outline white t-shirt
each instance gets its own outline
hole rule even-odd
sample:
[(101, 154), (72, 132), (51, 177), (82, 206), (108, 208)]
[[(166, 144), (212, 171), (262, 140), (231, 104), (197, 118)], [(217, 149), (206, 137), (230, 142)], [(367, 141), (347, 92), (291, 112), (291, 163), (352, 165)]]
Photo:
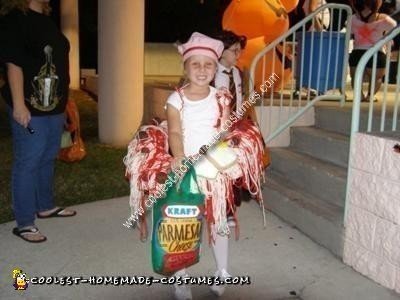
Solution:
[[(354, 35), (354, 49), (362, 49), (366, 50), (370, 48), (376, 44), (386, 33), (396, 26), (396, 21), (390, 17), (385, 15), (384, 17), (370, 23), (366, 23), (360, 20), (356, 15), (352, 15), (351, 20), (351, 30)], [(384, 47), (381, 51), (385, 52)]]
[[(328, 28), (330, 23), (330, 12), (328, 8), (323, 10), (317, 15), (317, 17), (325, 28)], [(313, 0), (305, 0), (303, 7), (302, 7), (304, 11), (306, 16), (307, 16), (313, 12), (311, 11), (310, 10), (310, 2)], [(314, 0), (315, 10), (322, 6), (326, 4), (326, 0)], [(309, 31), (313, 30), (313, 26), (309, 27)]]
[[(181, 112), (181, 121), (183, 133), (183, 143), (185, 156), (194, 155), (200, 150), (201, 146), (208, 144), (218, 132), (216, 125), (219, 117), (219, 112), (217, 100), (215, 95), (217, 91), (215, 88), (210, 86), (210, 93), (206, 98), (199, 100), (192, 101), (182, 94), (182, 99), (177, 91), (171, 94), (167, 100), (167, 104), (171, 105)], [(183, 102), (183, 109), (182, 106), (182, 100)]]

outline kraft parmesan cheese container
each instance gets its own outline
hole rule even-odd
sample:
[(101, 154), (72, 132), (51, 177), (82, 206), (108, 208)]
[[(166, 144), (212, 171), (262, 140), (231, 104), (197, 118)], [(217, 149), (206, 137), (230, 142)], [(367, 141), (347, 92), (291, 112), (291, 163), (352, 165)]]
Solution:
[[(202, 223), (204, 211), (204, 195), (200, 193), (196, 180), (196, 175), (192, 166), (190, 167), (180, 184), (174, 184), (170, 186), (164, 198), (157, 199), (153, 207), (152, 255), (153, 270), (157, 273), (168, 276), (171, 275), (177, 271), (195, 264), (199, 262), (202, 232)], [(169, 185), (168, 180), (174, 176), (169, 175), (165, 185)]]

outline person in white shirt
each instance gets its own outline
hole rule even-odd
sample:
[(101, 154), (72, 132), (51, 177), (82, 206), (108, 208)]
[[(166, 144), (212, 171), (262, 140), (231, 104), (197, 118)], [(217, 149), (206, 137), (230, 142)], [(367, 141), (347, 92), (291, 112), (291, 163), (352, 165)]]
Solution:
[[(217, 70), (214, 81), (214, 86), (217, 88), (225, 87), (229, 90), (232, 96), (231, 107), (231, 111), (239, 112), (243, 102), (244, 93), (243, 92), (243, 77), (242, 72), (236, 65), (242, 51), (246, 47), (247, 38), (244, 36), (240, 36), (231, 31), (224, 30), (215, 36), (215, 38), (223, 42), (224, 46), (224, 50), (218, 63)], [(240, 206), (242, 197), (245, 197), (244, 193), (241, 189), (234, 186), (234, 198), (236, 206)], [(228, 224), (231, 227), (235, 227), (236, 223), (232, 213), (230, 211), (227, 216)]]
[[(176, 181), (170, 180), (172, 187), (176, 189), (185, 172), (181, 167), (188, 168), (193, 164), (196, 173), (198, 189), (204, 196), (204, 212), (197, 216), (204, 217), (216, 265), (215, 279), (224, 280), (232, 276), (228, 272), (229, 240), (231, 231), (227, 219), (227, 213), (232, 212), (236, 221), (235, 234), (238, 239), (239, 225), (237, 220), (232, 185), (241, 179), (240, 186), (249, 191), (262, 205), (261, 181), (264, 175), (262, 158), (264, 154), (261, 134), (256, 125), (248, 119), (241, 118), (244, 114), (231, 113), (230, 103), (232, 97), (226, 87), (217, 88), (210, 86), (216, 72), (218, 62), (224, 49), (223, 42), (194, 31), (187, 42), (178, 46), (178, 51), (182, 56), (186, 83), (171, 94), (168, 98), (166, 104), (167, 124), (141, 127), (128, 147), (128, 154), (124, 159), (131, 185), (131, 193), (130, 202), (133, 216), (141, 214), (137, 208), (148, 208), (148, 195), (152, 195), (159, 191), (156, 181), (162, 181), (163, 174), (171, 173), (178, 174)], [(167, 247), (163, 261), (164, 267), (178, 279), (189, 277), (187, 267), (192, 266), (190, 258), (195, 256), (197, 249), (184, 247), (185, 239), (178, 232), (175, 237), (168, 238), (169, 242), (181, 245), (179, 249)], [(198, 165), (210, 158), (218, 141), (225, 142), (223, 148), (230, 149), (237, 155), (235, 164), (224, 172), (220, 170), (217, 179), (199, 175)], [(183, 281), (174, 283), (175, 299), (192, 299), (190, 284)], [(224, 293), (226, 285), (214, 283), (209, 287), (215, 295), (220, 296)], [(254, 104), (260, 96), (255, 92), (253, 97), (249, 97), (250, 103)], [(157, 235), (158, 227), (153, 226), (153, 234)], [(166, 180), (160, 189), (164, 190), (168, 184)], [(189, 241), (195, 238), (188, 236)], [(145, 223), (136, 223), (142, 225), (146, 227)], [(181, 202), (178, 196), (175, 200)], [(147, 134), (148, 129), (153, 132)]]
[[(352, 81), (352, 85), (354, 88), (354, 81), (355, 71), (359, 61), (366, 51), (374, 45), (387, 33), (396, 26), (396, 21), (387, 15), (379, 12), (379, 10), (382, 5), (382, 0), (354, 0), (353, 6), (355, 13), (351, 19), (351, 30), (354, 37), (354, 48), (350, 54), (349, 59), (350, 72)], [(375, 90), (371, 92), (375, 95), (379, 91), (385, 71), (386, 65), (386, 51), (384, 46), (377, 54), (377, 60), (375, 82)], [(369, 78), (372, 76), (373, 59), (372, 58), (367, 63), (366, 72)], [(362, 102), (369, 102), (370, 96), (370, 87), (366, 96), (363, 92), (363, 96)], [(373, 101), (377, 101), (376, 97)], [(372, 80), (370, 79), (370, 85)]]
[[(176, 169), (186, 157), (197, 154), (201, 147), (212, 139), (219, 131), (217, 124), (220, 124), (229, 117), (229, 103), (225, 103), (221, 111), (219, 107), (223, 105), (218, 101), (217, 90), (210, 85), (215, 75), (219, 58), (223, 50), (222, 42), (199, 33), (195, 31), (186, 43), (178, 46), (178, 51), (182, 56), (184, 64), (184, 71), (187, 78), (187, 84), (171, 94), (167, 100), (168, 142), (173, 155), (172, 168)], [(224, 278), (231, 277), (227, 271), (228, 265), (228, 235), (220, 233), (215, 233), (215, 241), (212, 246), (217, 268), (215, 275)], [(189, 285), (175, 285), (175, 298), (179, 300), (184, 299), (192, 299), (192, 293)], [(218, 296), (222, 295), (225, 287), (213, 285), (209, 287)], [(184, 277), (188, 276), (186, 269), (181, 269), (173, 276)]]

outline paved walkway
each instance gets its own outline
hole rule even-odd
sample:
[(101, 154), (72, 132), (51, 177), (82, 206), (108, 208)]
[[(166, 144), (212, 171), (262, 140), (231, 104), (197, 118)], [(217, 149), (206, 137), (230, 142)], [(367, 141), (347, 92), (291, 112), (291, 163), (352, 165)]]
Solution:
[[(142, 275), (157, 276), (152, 272), (150, 262), (150, 242), (143, 243), (139, 241), (137, 231), (125, 228), (122, 224), (129, 213), (127, 197), (75, 206), (79, 214), (75, 218), (38, 220), (37, 225), (48, 238), (47, 242), (40, 244), (27, 243), (12, 235), (11, 231), (15, 223), (0, 224), (0, 299), (38, 299), (42, 300), (65, 299), (173, 299), (172, 287), (155, 284), (151, 286), (111, 286), (82, 284), (70, 286), (48, 285), (30, 285), (26, 291), (14, 291), (11, 273), (14, 268), (19, 267), (30, 276), (123, 276)], [(275, 300), (292, 299), (317, 300), (399, 300), (400, 296), (364, 277), (345, 265), (326, 250), (313, 242), (297, 230), (283, 222), (272, 214), (267, 213), (267, 227), (263, 229), (261, 213), (256, 203), (244, 203), (240, 209), (241, 233), (239, 241), (231, 240), (230, 259), (230, 273), (234, 275), (247, 275), (251, 277), (251, 285), (237, 286), (229, 286), (221, 299), (260, 299)], [(192, 276), (212, 275), (215, 270), (211, 249), (204, 243), (200, 263), (190, 269)], [(206, 285), (192, 287), (194, 299), (215, 299)]]

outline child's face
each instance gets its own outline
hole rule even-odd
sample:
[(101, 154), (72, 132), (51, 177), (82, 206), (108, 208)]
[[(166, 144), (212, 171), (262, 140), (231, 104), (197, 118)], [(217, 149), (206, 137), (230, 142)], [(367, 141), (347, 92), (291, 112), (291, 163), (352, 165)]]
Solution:
[(232, 45), (232, 46), (224, 50), (220, 60), (221, 64), (225, 66), (226, 67), (231, 67), (235, 65), (236, 65), (237, 61), (240, 56), (242, 50), (239, 42)]
[(208, 86), (213, 79), (215, 75), (216, 71), (216, 62), (212, 59), (206, 56), (202, 55), (193, 55), (185, 62), (184, 66), (186, 75), (191, 83), (195, 84), (199, 86)]

